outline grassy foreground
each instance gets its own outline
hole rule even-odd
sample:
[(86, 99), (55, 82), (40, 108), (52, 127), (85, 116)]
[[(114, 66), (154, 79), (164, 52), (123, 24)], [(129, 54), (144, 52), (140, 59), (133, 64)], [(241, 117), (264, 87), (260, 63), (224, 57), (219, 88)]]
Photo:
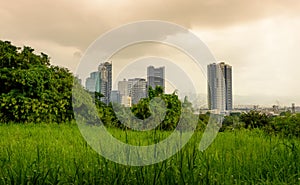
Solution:
[[(195, 134), (188, 144), (178, 153), (166, 161), (153, 165), (141, 167), (133, 167), (117, 164), (102, 157), (92, 150), (83, 139), (76, 125), (45, 125), (22, 125), (13, 124), (9, 125), (0, 125), (0, 184), (300, 184), (300, 139), (283, 139), (273, 136), (267, 136), (259, 130), (248, 131), (243, 130), (231, 132), (219, 133), (212, 145), (205, 152), (200, 152), (198, 148), (202, 133)], [(122, 138), (123, 131), (111, 129), (112, 133)], [(133, 135), (136, 140), (136, 133), (128, 131), (127, 135)], [(143, 141), (152, 139), (141, 135)], [(158, 132), (164, 137), (170, 133)]]

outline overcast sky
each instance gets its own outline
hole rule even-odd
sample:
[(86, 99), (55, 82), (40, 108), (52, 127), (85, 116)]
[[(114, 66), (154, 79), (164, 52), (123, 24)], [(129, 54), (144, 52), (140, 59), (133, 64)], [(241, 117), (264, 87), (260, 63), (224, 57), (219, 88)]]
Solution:
[(148, 20), (158, 20), (169, 21), (185, 27), (194, 33), (204, 42), (219, 61), (224, 61), (233, 66), (233, 82), (235, 98), (234, 104), (255, 104), (270, 105), (274, 104), (289, 105), (293, 102), (300, 105), (300, 14), (300, 1), (296, 0), (267, 0), (263, 1), (259, 0), (246, 1), (238, 0), (198, 0), (192, 1), (162, 0), (142, 0), (138, 1), (116, 0), (47, 0), (0, 0), (0, 40), (10, 40), (14, 44), (20, 46), (27, 45), (33, 47), (39, 52), (46, 52), (51, 58), (52, 64), (63, 66), (75, 72), (81, 57), (90, 44), (104, 33), (119, 26), (135, 21)]

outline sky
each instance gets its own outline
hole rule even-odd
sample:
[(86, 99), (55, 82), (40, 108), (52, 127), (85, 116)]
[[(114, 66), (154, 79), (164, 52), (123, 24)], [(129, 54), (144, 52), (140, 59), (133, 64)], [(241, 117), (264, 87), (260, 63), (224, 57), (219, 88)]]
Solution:
[[(25, 45), (30, 46), (38, 52), (47, 53), (51, 58), (51, 64), (66, 67), (75, 73), (82, 58), (90, 45), (103, 34), (122, 25), (137, 21), (150, 20), (159, 20), (171, 22), (184, 27), (194, 34), (205, 43), (218, 61), (224, 61), (233, 67), (233, 82), (234, 104), (256, 104), (269, 106), (275, 104), (282, 106), (289, 106), (292, 102), (300, 106), (300, 89), (299, 85), (300, 73), (300, 1), (296, 0), (255, 0), (251, 1), (229, 0), (202, 0), (188, 1), (166, 0), (142, 0), (138, 1), (120, 0), (113, 0), (109, 1), (103, 0), (19, 0), (0, 0), (0, 40), (10, 40), (14, 45), (21, 46)], [(141, 54), (141, 60), (147, 61), (143, 57), (148, 55), (147, 46), (134, 49)], [(122, 56), (122, 51), (114, 56), (116, 60), (126, 60), (131, 65), (127, 57)], [(184, 65), (178, 66), (187, 73), (191, 74), (189, 78), (194, 78), (192, 68), (184, 69)], [(161, 55), (173, 49), (168, 49), (154, 53), (162, 60)], [(164, 61), (170, 64), (170, 57)], [(159, 47), (153, 46), (152, 51)], [(129, 49), (126, 53), (133, 53)], [(113, 77), (117, 80), (117, 74)], [(205, 93), (205, 87), (201, 88)], [(182, 83), (177, 79), (178, 84)]]

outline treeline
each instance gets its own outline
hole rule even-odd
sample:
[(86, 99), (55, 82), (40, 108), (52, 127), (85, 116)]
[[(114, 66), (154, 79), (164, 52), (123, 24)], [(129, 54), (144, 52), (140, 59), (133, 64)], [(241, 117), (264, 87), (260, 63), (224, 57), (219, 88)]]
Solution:
[[(220, 131), (226, 131), (224, 130), (230, 131), (236, 129), (246, 129), (250, 130), (255, 129), (260, 129), (266, 132), (267, 134), (283, 136), (284, 137), (300, 137), (300, 114), (293, 114), (289, 111), (280, 113), (280, 116), (274, 116), (264, 113), (252, 110), (252, 111), (245, 113), (238, 114), (227, 116), (225, 116)], [(206, 119), (209, 119), (209, 114), (204, 115), (200, 115), (200, 117), (206, 117)]]
[[(179, 99), (178, 96), (175, 92), (171, 94), (164, 94), (163, 89), (158, 86), (154, 90), (150, 87), (148, 90), (148, 95), (146, 98), (142, 98), (139, 102), (131, 107), (124, 107), (123, 105), (110, 103), (109, 105), (105, 105), (104, 103), (100, 101), (102, 95), (98, 93), (95, 94), (94, 99), (98, 112), (101, 122), (105, 125), (111, 127), (115, 127), (123, 129), (144, 130), (156, 129), (161, 130), (193, 130), (197, 124), (198, 117), (193, 112), (192, 105), (186, 97), (182, 103)], [(93, 116), (87, 112), (82, 110), (80, 111), (76, 111), (76, 114), (81, 114), (88, 119)]]
[(50, 65), (50, 58), (45, 54), (41, 53), (40, 55), (34, 54), (34, 49), (26, 46), (22, 48), (17, 47), (6, 41), (0, 41), (0, 118), (0, 122), (5, 123), (12, 122), (16, 123), (37, 122), (54, 122), (59, 123), (68, 121), (73, 119), (72, 103), (71, 100), (72, 95), (71, 91), (73, 82), (73, 76), (66, 68)]

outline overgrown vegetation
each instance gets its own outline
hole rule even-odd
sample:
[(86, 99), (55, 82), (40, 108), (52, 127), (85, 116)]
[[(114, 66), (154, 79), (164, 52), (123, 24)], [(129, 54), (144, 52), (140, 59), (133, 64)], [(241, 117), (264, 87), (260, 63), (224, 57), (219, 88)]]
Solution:
[[(53, 124), (31, 124), (27, 125), (15, 124), (0, 125), (1, 134), (0, 147), (0, 184), (124, 184), (300, 184), (300, 164), (300, 143), (298, 139), (282, 139), (276, 136), (268, 136), (256, 128), (251, 131), (244, 129), (237, 131), (219, 133), (217, 138), (209, 148), (203, 152), (198, 151), (198, 146), (201, 139), (201, 133), (197, 132), (186, 146), (179, 152), (167, 160), (150, 166), (136, 167), (125, 166), (107, 160), (92, 150), (81, 136), (76, 124), (65, 124), (61, 125)], [(129, 141), (134, 145), (152, 143), (153, 137), (149, 137), (146, 132), (122, 131), (118, 129), (109, 129), (110, 132), (124, 142)], [(165, 131), (156, 131), (157, 137), (163, 138), (169, 133)]]
[(225, 116), (221, 130), (221, 131), (228, 130), (239, 129), (243, 128), (251, 130), (254, 129), (260, 129), (271, 135), (278, 135), (284, 137), (299, 137), (300, 135), (300, 114), (292, 114), (288, 112), (284, 113), (279, 116), (272, 116), (265, 113), (263, 113), (256, 111), (249, 111), (251, 112), (243, 113), (240, 115)]
[[(186, 99), (182, 104), (175, 92), (171, 94), (164, 94), (161, 87), (157, 86), (155, 89), (149, 88), (148, 92), (149, 96), (140, 100), (137, 104), (133, 105), (131, 108), (122, 106), (117, 104), (110, 104), (107, 106), (100, 101), (100, 95), (96, 93), (95, 98), (96, 105), (99, 112), (100, 118), (101, 120), (106, 126), (122, 128), (123, 129), (131, 129), (123, 125), (118, 118), (119, 118), (123, 121), (129, 122), (134, 125), (137, 119), (144, 120), (144, 128), (152, 127), (154, 123), (160, 123), (156, 129), (163, 130), (174, 130), (177, 126), (180, 119), (187, 118), (188, 115), (191, 123), (192, 119), (197, 120), (197, 117), (191, 115), (192, 113), (192, 104)], [(184, 126), (189, 127), (190, 125), (186, 120)], [(181, 115), (181, 111), (185, 111), (185, 116)]]

